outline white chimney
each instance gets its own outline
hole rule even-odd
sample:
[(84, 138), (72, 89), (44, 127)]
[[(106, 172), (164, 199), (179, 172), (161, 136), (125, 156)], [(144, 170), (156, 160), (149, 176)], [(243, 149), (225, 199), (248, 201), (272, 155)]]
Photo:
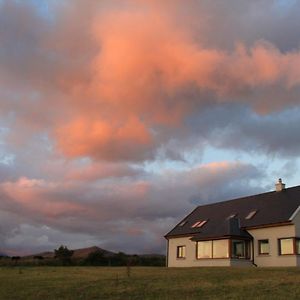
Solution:
[(285, 189), (285, 185), (286, 184), (282, 183), (282, 179), (280, 178), (279, 178), (277, 183), (275, 184), (276, 192), (279, 192)]

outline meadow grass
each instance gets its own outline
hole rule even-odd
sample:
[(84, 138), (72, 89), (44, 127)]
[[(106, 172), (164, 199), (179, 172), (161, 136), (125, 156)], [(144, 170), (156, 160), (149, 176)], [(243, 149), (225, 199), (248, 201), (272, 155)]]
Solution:
[(128, 272), (127, 267), (19, 267), (0, 267), (0, 299), (8, 300), (13, 299), (56, 299), (119, 299), (123, 300), (132, 299), (261, 299), (300, 299), (300, 268), (186, 268), (134, 267)]

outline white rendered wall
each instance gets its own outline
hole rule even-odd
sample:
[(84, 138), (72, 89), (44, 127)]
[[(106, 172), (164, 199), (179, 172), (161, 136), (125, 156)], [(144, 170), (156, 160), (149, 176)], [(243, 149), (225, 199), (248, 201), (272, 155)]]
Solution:
[[(295, 225), (288, 225), (286, 226), (280, 226), (264, 228), (248, 230), (249, 233), (253, 236), (254, 240), (254, 262), (259, 266), (265, 267), (276, 266), (297, 266), (297, 256), (293, 255), (279, 255), (278, 243), (278, 239), (283, 238), (295, 237), (296, 233), (295, 232)], [(258, 240), (263, 240), (268, 238), (269, 242), (269, 254), (265, 255), (260, 255), (258, 249)]]
[[(300, 209), (296, 215), (293, 220), (292, 220), (295, 225), (295, 233), (296, 237), (300, 238)], [(297, 258), (297, 266), (300, 266), (300, 255), (298, 255)]]
[(297, 237), (299, 237), (300, 239), (300, 210), (298, 210), (298, 213), (294, 217), (292, 221), (295, 225), (296, 238)]
[[(196, 243), (190, 240), (191, 237), (183, 237), (179, 238), (172, 238), (169, 240), (168, 257), (168, 267), (197, 267), (218, 266), (222, 267), (227, 266), (248, 266), (252, 265), (251, 260), (237, 259), (231, 259), (227, 258), (221, 259), (196, 259)], [(186, 246), (186, 258), (177, 258), (177, 246)]]

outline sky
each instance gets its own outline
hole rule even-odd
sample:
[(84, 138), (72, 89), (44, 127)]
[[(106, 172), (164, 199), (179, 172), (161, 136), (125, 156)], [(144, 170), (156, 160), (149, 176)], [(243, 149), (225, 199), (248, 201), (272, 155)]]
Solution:
[(74, 249), (96, 245), (105, 249), (130, 253), (165, 253), (164, 235), (196, 206), (274, 190), (274, 183), (281, 177), (288, 187), (299, 185), (300, 115), (300, 1), (294, 0), (150, 0), (0, 0), (0, 252), (11, 254), (26, 254), (55, 249), (62, 244)]

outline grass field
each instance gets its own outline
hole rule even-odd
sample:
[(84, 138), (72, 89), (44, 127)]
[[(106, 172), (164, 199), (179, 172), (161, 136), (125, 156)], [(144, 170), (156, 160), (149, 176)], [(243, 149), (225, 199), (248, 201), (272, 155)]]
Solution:
[(82, 267), (0, 267), (0, 298), (5, 300), (16, 299), (73, 299), (140, 299), (264, 299), (300, 299), (300, 268), (294, 268), (200, 268), (178, 269), (134, 267), (129, 270), (126, 268)]

